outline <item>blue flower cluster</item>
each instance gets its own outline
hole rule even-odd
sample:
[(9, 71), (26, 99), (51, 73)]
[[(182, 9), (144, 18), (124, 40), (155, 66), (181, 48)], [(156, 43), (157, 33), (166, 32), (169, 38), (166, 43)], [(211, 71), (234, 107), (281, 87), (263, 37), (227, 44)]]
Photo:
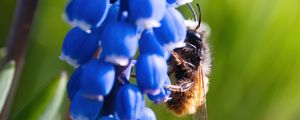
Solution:
[[(184, 23), (184, 19), (180, 12), (175, 8), (192, 0), (120, 0), (113, 3), (109, 0), (69, 0), (65, 10), (65, 18), (73, 27), (67, 34), (64, 41), (60, 58), (76, 68), (69, 81), (67, 87), (68, 96), (71, 102), (70, 111), (70, 118), (75, 119), (128, 120), (156, 120), (154, 112), (145, 106), (143, 94), (147, 94), (148, 98), (156, 103), (162, 103), (169, 99), (170, 91), (163, 86), (171, 84), (167, 72), (167, 61), (170, 55), (169, 51), (175, 48), (183, 46), (187, 29)], [(136, 85), (129, 83), (129, 79), (134, 65), (136, 72)], [(137, 60), (134, 60), (136, 54), (139, 49)]]

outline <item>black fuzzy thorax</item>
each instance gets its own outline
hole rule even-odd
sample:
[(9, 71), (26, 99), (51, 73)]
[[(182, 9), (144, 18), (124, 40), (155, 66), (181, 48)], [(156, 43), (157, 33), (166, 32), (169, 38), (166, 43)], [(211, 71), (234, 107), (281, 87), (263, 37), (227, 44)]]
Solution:
[[(197, 70), (203, 57), (202, 53), (203, 49), (203, 44), (201, 39), (195, 37), (195, 32), (193, 31), (189, 31), (188, 30), (187, 35), (185, 40), (186, 46), (179, 48), (174, 49), (174, 53), (175, 51), (179, 56), (180, 54), (180, 58), (187, 62), (191, 63), (194, 66), (184, 66), (181, 64), (175, 64), (174, 68), (175, 76), (176, 80), (178, 80), (177, 82), (184, 80), (190, 80), (191, 76), (193, 76), (194, 72), (195, 71)], [(172, 56), (170, 60), (173, 61), (174, 57)], [(191, 46), (192, 45), (194, 46)]]

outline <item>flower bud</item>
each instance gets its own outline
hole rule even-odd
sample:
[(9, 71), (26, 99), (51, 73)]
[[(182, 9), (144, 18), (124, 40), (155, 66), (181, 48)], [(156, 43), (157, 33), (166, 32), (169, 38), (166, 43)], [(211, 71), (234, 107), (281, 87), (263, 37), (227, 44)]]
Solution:
[(130, 58), (134, 57), (135, 54), (137, 50), (138, 45), (138, 41), (136, 33), (136, 27), (130, 24), (123, 22), (113, 22), (115, 23), (111, 23), (104, 28), (102, 36), (101, 35), (103, 51), (102, 52), (104, 60), (111, 63), (119, 65), (124, 66), (128, 64)]
[(167, 74), (167, 65), (165, 60), (160, 56), (152, 54), (141, 54), (138, 58), (136, 65), (136, 72), (137, 84), (144, 94), (145, 93), (155, 95), (160, 93), (165, 77)]
[(116, 113), (119, 119), (124, 120), (135, 120), (140, 117), (140, 113), (144, 107), (145, 105), (143, 98), (143, 96), (139, 89), (136, 86), (128, 84), (124, 84), (119, 90), (115, 99), (115, 107)]
[(161, 26), (158, 28), (153, 28), (153, 30), (160, 44), (165, 48), (172, 50), (175, 48), (182, 47), (185, 45), (184, 42), (186, 36), (187, 28), (185, 25), (184, 20), (184, 18), (179, 11), (174, 8), (170, 7), (166, 10), (164, 17), (161, 21)]
[(77, 27), (74, 27), (68, 32), (64, 40), (63, 46), (62, 49), (62, 53), (60, 57), (60, 59), (65, 61), (72, 65), (72, 66), (77, 67), (80, 65), (85, 63), (92, 58), (98, 47), (99, 38), (94, 34), (89, 34)]
[[(97, 36), (101, 36), (99, 37), (100, 39), (100, 47), (102, 47), (102, 41), (101, 37), (103, 34), (103, 30), (105, 30), (105, 27), (111, 23), (117, 22), (120, 8), (118, 4), (119, 3), (115, 3), (111, 5), (109, 9), (108, 13), (105, 19), (101, 25), (101, 26), (95, 28), (92, 30), (96, 32), (94, 33), (99, 35)], [(106, 36), (105, 34), (104, 36)]]
[(98, 27), (101, 25), (105, 18), (107, 14), (109, 6), (109, 0), (72, 0), (67, 7), (68, 7), (66, 10), (66, 17), (69, 17), (66, 19), (70, 20), (71, 24), (75, 26), (79, 26), (82, 29), (88, 32), (92, 32), (89, 30), (93, 27)]
[[(163, 87), (159, 88), (161, 89), (160, 93), (156, 95), (154, 95), (148, 94), (148, 98), (152, 101), (158, 104), (158, 103), (162, 103), (165, 102), (171, 98), (169, 97), (171, 93), (171, 91)], [(164, 85), (170, 85), (171, 83), (168, 76), (166, 76), (165, 80)]]
[(103, 96), (94, 96), (94, 99), (90, 99), (90, 96), (88, 96), (85, 94), (80, 90), (75, 94), (73, 101), (71, 103), (70, 109), (71, 119), (74, 120), (92, 120), (96, 119), (96, 118), (100, 111), (103, 105)]
[(167, 0), (167, 3), (172, 6), (177, 7), (181, 5), (188, 4), (186, 3), (190, 3), (194, 0)]
[(158, 42), (152, 30), (146, 30), (148, 29), (144, 30), (139, 41), (140, 51), (141, 54), (155, 54), (160, 56), (164, 56), (164, 48), (162, 48), (160, 44)]
[(112, 115), (107, 115), (109, 116), (104, 116), (99, 119), (100, 120), (120, 120), (118, 118)]
[(91, 59), (87, 64), (83, 66), (83, 69), (80, 78), (80, 88), (84, 94), (91, 95), (102, 95), (104, 96), (108, 95), (112, 88), (115, 80), (115, 72), (114, 67), (113, 65), (100, 60)]
[(166, 8), (166, 1), (164, 0), (128, 0), (129, 16), (130, 17), (129, 19), (133, 20), (137, 26), (142, 26), (149, 29), (153, 27), (158, 27), (160, 26), (160, 22), (159, 21), (163, 18)]
[(155, 114), (150, 108), (144, 107), (142, 111), (141, 112), (141, 117), (137, 120), (156, 120), (156, 118)]

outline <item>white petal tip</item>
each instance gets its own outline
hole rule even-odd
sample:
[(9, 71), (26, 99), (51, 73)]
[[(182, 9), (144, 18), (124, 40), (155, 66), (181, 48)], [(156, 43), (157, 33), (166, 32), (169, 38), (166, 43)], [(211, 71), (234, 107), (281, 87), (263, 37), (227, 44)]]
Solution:
[(161, 26), (160, 22), (156, 20), (150, 19), (139, 19), (139, 21), (138, 19), (136, 23), (138, 27), (139, 26), (143, 26), (145, 29), (149, 29), (159, 27)]
[(62, 53), (60, 57), (59, 55), (59, 59), (63, 61), (65, 61), (72, 66), (76, 68), (79, 67), (79, 63), (78, 65), (77, 60), (74, 59), (69, 56)]
[(128, 57), (113, 55), (105, 57), (105, 61), (112, 63), (117, 65), (124, 66), (128, 65), (129, 61), (129, 58)]
[(172, 50), (176, 48), (180, 48), (185, 46), (186, 44), (183, 42), (179, 42), (173, 43), (174, 42), (163, 45), (163, 47), (169, 50)]

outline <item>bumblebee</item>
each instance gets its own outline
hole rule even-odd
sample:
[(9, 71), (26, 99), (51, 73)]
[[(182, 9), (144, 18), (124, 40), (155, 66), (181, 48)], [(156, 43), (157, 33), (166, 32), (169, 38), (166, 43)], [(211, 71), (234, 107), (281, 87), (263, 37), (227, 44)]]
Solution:
[(201, 22), (201, 18), (200, 7), (198, 3), (197, 5), (199, 13), (198, 19), (195, 12), (190, 3), (189, 5), (194, 15), (194, 20), (186, 20), (185, 23), (188, 29), (185, 41), (185, 46), (181, 48), (177, 48), (171, 51), (171, 57), (168, 61), (169, 69), (169, 76), (174, 76), (175, 78), (172, 85), (166, 85), (165, 88), (168, 88), (172, 92), (170, 96), (172, 98), (166, 102), (166, 107), (177, 115), (180, 116), (188, 114), (195, 114), (198, 118), (196, 119), (207, 120), (206, 98), (206, 94), (208, 90), (208, 85), (209, 81), (208, 76), (210, 72), (211, 61), (209, 45), (208, 46), (207, 39), (210, 32), (209, 28), (206, 24)]

